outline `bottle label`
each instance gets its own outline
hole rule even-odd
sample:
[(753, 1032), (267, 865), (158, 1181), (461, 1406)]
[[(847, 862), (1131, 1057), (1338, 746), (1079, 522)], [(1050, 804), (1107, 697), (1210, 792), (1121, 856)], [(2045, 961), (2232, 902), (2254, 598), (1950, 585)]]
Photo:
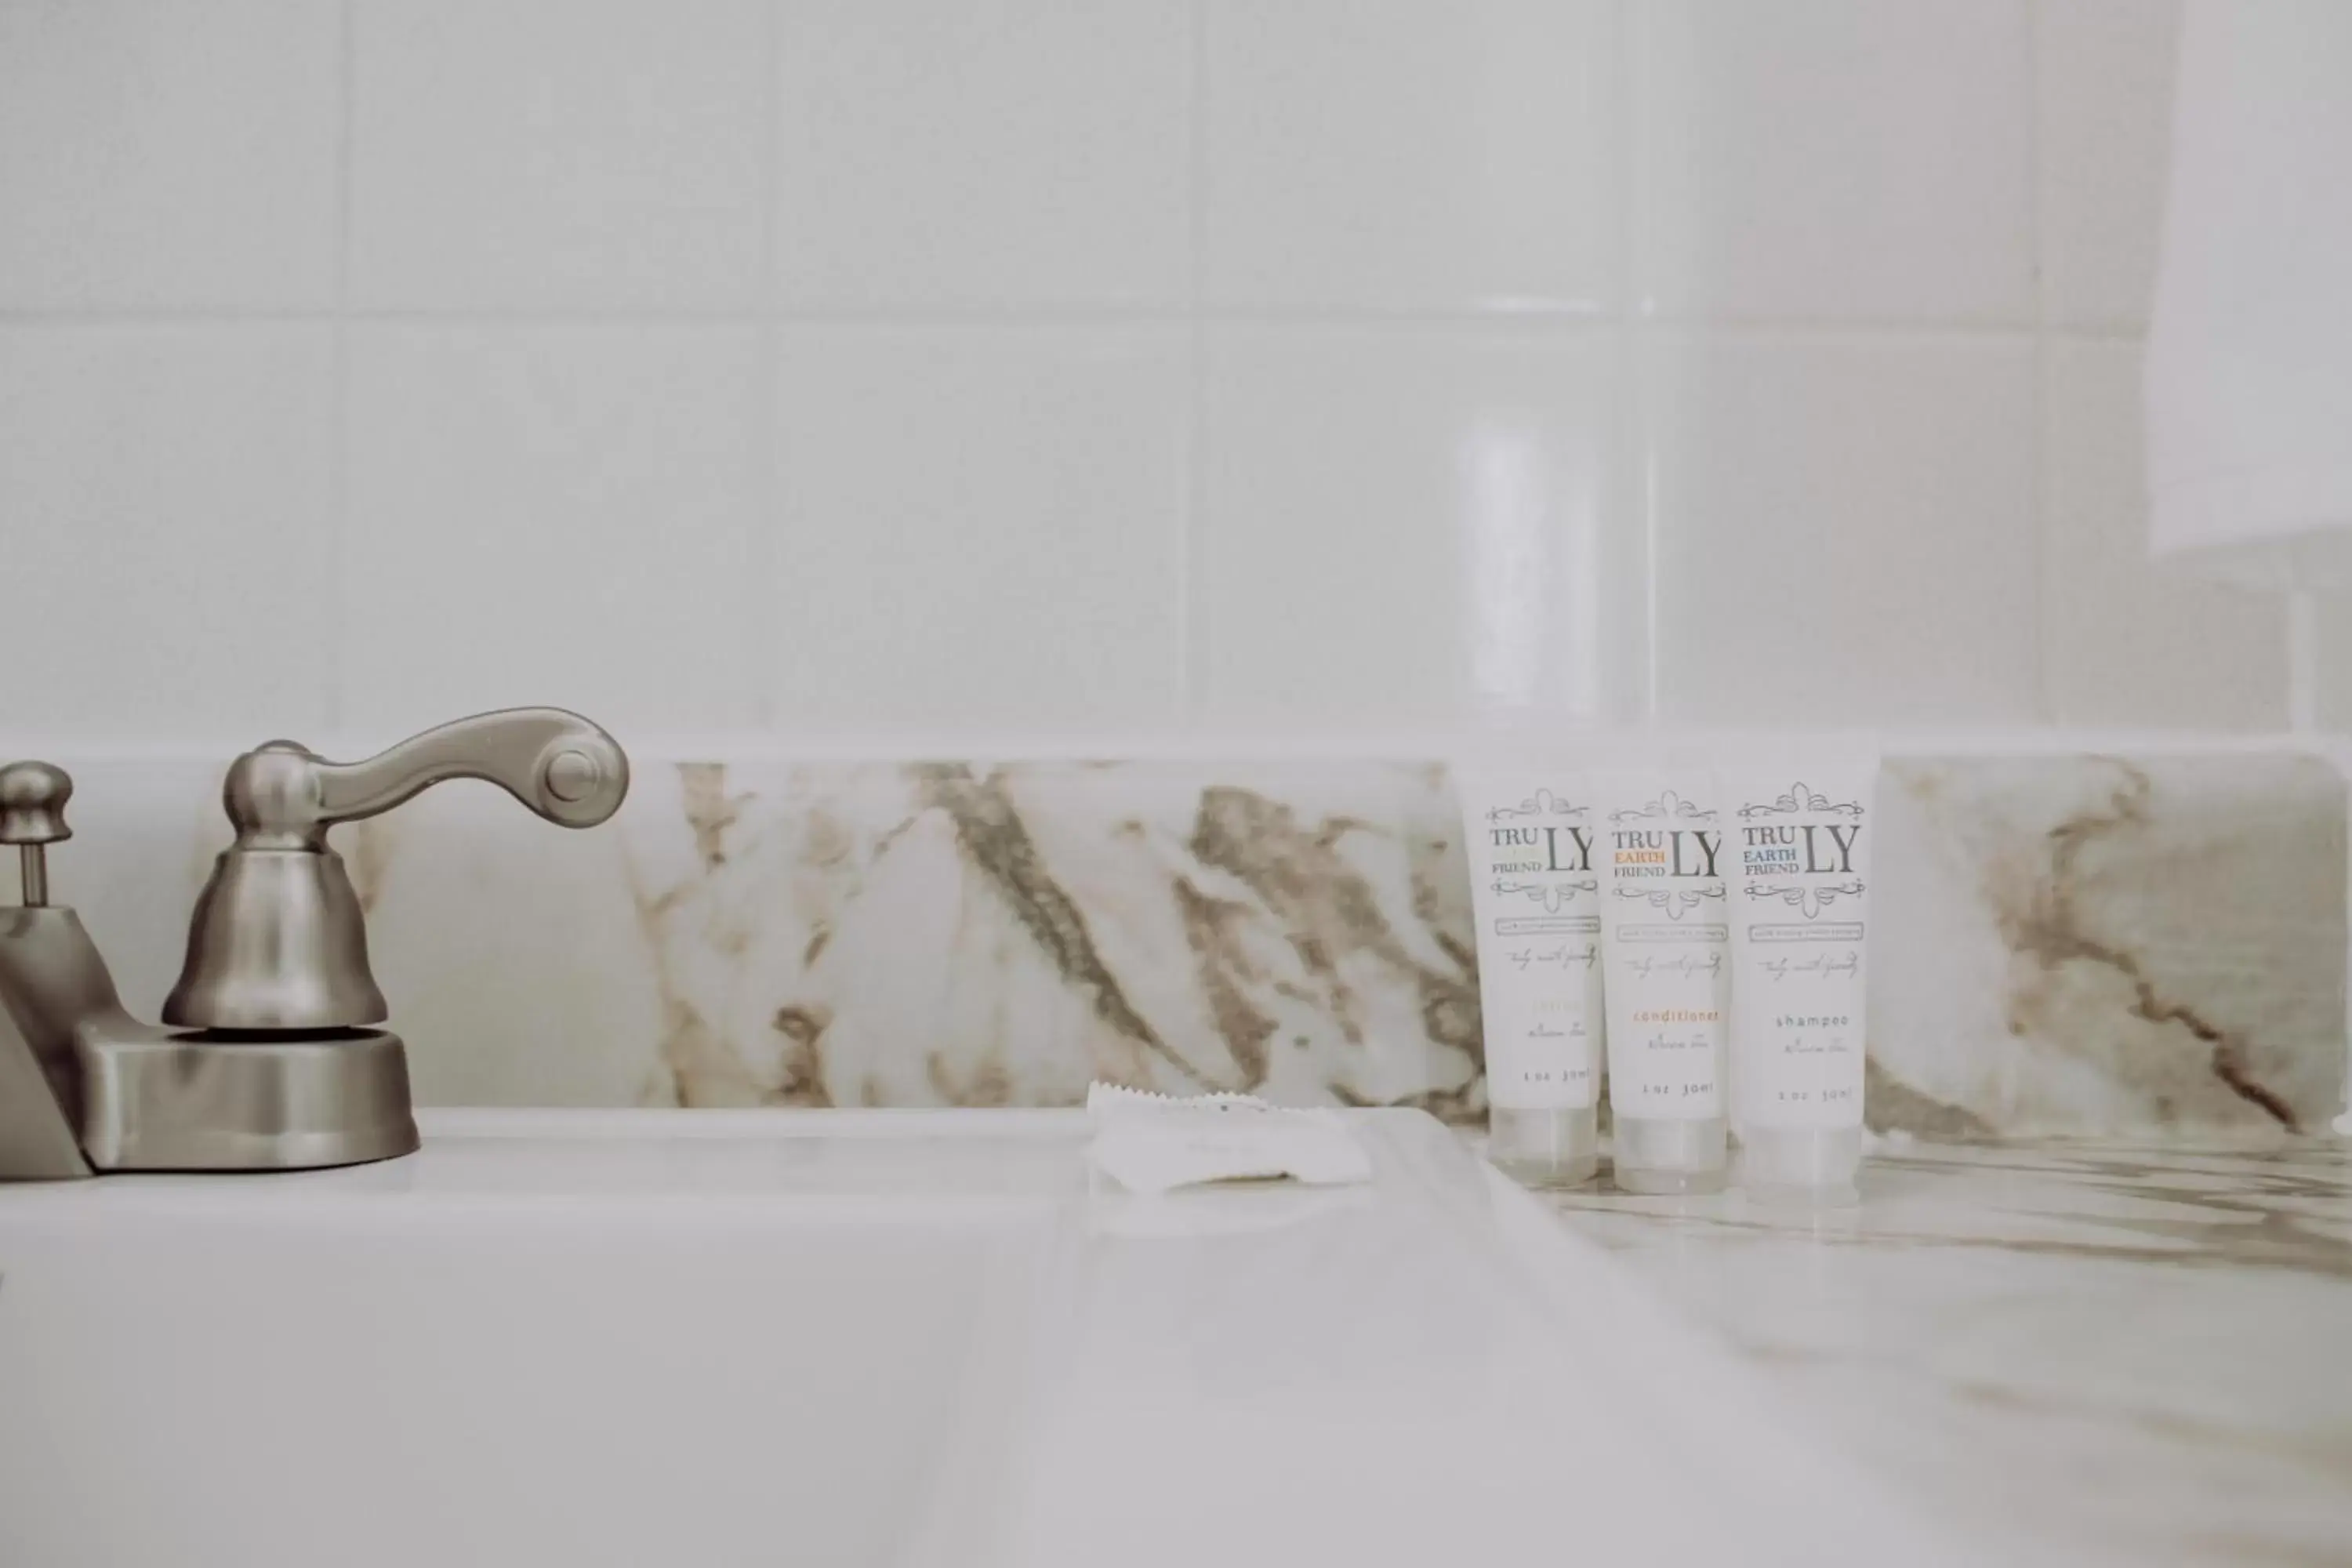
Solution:
[(1629, 780), (1611, 793), (1604, 834), (1608, 894), (1603, 908), (1611, 1105), (1619, 1119), (1706, 1120), (1723, 1116), (1726, 1024), (1729, 993), (1726, 885), (1721, 865), (1724, 835), (1708, 779), (1677, 775)]
[(1509, 1110), (1581, 1109), (1597, 1103), (1602, 1029), (1598, 871), (1595, 858), (1596, 813), (1574, 780), (1553, 775), (1463, 780), (1477, 933), (1486, 1063), (1490, 1103)]
[(1865, 960), (1871, 840), (1866, 779), (1853, 788), (1823, 792), (1801, 779), (1778, 774), (1734, 788), (1736, 1017), (1733, 1041), (1741, 1125), (1797, 1128), (1852, 1127), (1861, 1120), (1864, 1074)]

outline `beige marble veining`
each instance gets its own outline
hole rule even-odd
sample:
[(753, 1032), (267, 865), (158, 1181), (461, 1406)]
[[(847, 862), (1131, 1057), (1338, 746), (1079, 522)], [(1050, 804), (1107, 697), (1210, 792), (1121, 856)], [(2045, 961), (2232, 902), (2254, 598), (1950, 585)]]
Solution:
[[(1443, 766), (1337, 757), (1284, 762), (949, 760), (927, 763), (765, 758), (639, 763), (630, 800), (605, 828), (568, 834), (529, 820), (489, 788), (455, 784), (333, 837), (367, 909), (373, 957), (426, 1103), (503, 1105), (1051, 1105), (1075, 1103), (1095, 1077), (1173, 1090), (1245, 1089), (1289, 1102), (1416, 1105), (1468, 1123), (1485, 1113), (1476, 971), (1457, 804)], [(1931, 1134), (2320, 1126), (2341, 1104), (2344, 1070), (2345, 788), (2332, 768), (2294, 755), (1891, 759), (1878, 784), (1867, 1101), (1873, 1125)], [(215, 764), (116, 762), (78, 767), (77, 837), (52, 857), (58, 895), (82, 906), (133, 1007), (151, 1014), (178, 968), (189, 901), (226, 835)]]
[(706, 765), (680, 771), (677, 788), (688, 829), (629, 834), (635, 897), (667, 988), (660, 1059), (677, 1103), (946, 1104), (1074, 1103), (1096, 1077), (1168, 1089), (1238, 1089), (1291, 1099), (1441, 1105), (1475, 1081), (1475, 984), (1458, 933), (1423, 920), (1445, 902), (1432, 882), (1454, 834), (1442, 796), (1417, 770), (1294, 773), (1276, 783), (1234, 769), (1212, 784), (1137, 765), (935, 763), (758, 776)]
[(2085, 758), (1890, 759), (1882, 774), (1870, 1007), (1872, 1058), (1880, 1079), (1941, 1106), (1891, 1123), (1945, 1132), (2074, 1133), (2321, 1127), (2344, 1104), (2345, 784), (2325, 763), (2300, 757)]
[(1669, 1304), (1736, 1345), (1785, 1394), (1791, 1415), (1951, 1519), (1997, 1521), (2060, 1563), (2205, 1564), (2352, 1563), (2352, 1152), (2336, 1142), (2256, 1136), (2233, 1142), (2115, 1142), (1891, 1146), (1865, 1163), (1859, 1207), (1818, 1213), (1756, 1208), (1737, 1194), (1687, 1201), (1633, 1198), (1599, 1190), (1555, 1198), (1562, 1223), (1611, 1248)]

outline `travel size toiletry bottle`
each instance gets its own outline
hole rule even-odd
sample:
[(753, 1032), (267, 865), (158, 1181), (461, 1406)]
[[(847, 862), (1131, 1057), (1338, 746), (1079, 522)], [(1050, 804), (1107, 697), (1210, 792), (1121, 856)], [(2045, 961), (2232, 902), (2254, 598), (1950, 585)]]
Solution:
[(1874, 770), (1862, 765), (1726, 775), (1726, 861), (1731, 882), (1734, 1007), (1731, 1045), (1740, 1115), (1739, 1185), (1759, 1199), (1811, 1204), (1853, 1203), (1862, 1147), (1865, 1051), (1865, 969), (1873, 833), (1869, 824)]
[(1595, 855), (1605, 866), (1601, 915), (1614, 1180), (1619, 1188), (1641, 1194), (1707, 1194), (1724, 1186), (1727, 1163), (1725, 1047), (1730, 987), (1722, 826), (1709, 774), (1679, 772), (1616, 775), (1602, 781), (1604, 816)]
[(1459, 774), (1466, 849), (1471, 869), (1490, 1122), (1489, 1156), (1498, 1167), (1530, 1186), (1574, 1186), (1591, 1180), (1599, 1170), (1598, 1101), (1603, 1026), (1600, 955), (1600, 879), (1594, 860), (1598, 814), (1578, 776), (1554, 770)]

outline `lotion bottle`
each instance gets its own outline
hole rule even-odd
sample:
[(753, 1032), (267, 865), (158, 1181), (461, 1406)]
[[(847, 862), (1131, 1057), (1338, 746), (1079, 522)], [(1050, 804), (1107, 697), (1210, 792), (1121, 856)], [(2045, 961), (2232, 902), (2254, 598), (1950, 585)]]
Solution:
[(1601, 971), (1600, 879), (1594, 859), (1599, 814), (1580, 776), (1558, 770), (1521, 769), (1458, 774), (1472, 885), (1489, 1104), (1489, 1158), (1501, 1169), (1529, 1186), (1572, 1187), (1592, 1180), (1599, 1166), (1598, 1102), (1604, 1025)]

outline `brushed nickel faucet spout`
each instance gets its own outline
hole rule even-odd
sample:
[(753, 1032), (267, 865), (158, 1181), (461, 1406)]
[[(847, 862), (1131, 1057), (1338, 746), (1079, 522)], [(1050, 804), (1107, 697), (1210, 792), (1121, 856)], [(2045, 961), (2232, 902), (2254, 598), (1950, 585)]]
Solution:
[(332, 763), (293, 742), (272, 741), (237, 758), (228, 770), (222, 802), (236, 833), (195, 903), (183, 972), (163, 1007), (163, 1027), (141, 1024), (123, 1011), (97, 948), (71, 909), (47, 907), (47, 846), (71, 837), (62, 812), (73, 786), (61, 769), (32, 761), (0, 768), (0, 843), (19, 846), (23, 905), (0, 910), (0, 1178), (77, 1175), (111, 1170), (268, 1170), (351, 1163), (395, 1156), (417, 1147), (403, 1041), (380, 1025), (389, 1011), (369, 965), (362, 912), (341, 858), (325, 842), (332, 826), (381, 814), (444, 779), (473, 777), (499, 784), (539, 816), (566, 827), (594, 826), (617, 811), (629, 785), (626, 756), (609, 734), (574, 713), (543, 707), (487, 713), (438, 727), (360, 763)]

